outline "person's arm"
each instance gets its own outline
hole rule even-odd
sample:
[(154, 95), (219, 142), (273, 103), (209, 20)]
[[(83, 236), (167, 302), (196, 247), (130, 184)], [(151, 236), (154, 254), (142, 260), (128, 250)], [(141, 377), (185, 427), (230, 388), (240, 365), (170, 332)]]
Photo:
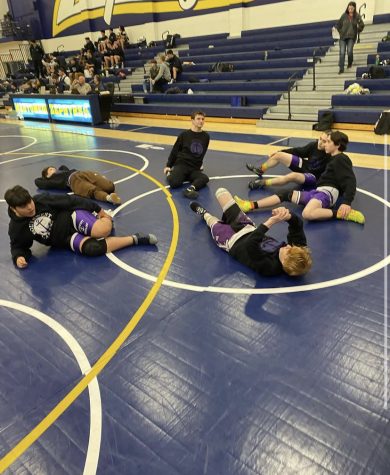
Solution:
[(12, 223), (11, 223), (9, 231), (10, 238), (11, 256), (14, 264), (19, 268), (23, 268), (27, 267), (29, 259), (31, 258), (32, 254), (30, 249), (33, 243), (33, 239), (28, 239), (23, 242), (19, 237), (19, 233), (15, 234), (16, 230), (12, 230)]
[(335, 26), (339, 33), (341, 32), (343, 24), (344, 16), (344, 14), (343, 14), (338, 21)]
[(282, 152), (297, 156), (301, 158), (308, 158), (312, 152), (312, 142), (311, 142), (302, 147), (295, 147), (287, 149), (282, 150)]
[(295, 213), (290, 212), (291, 217), (287, 220), (288, 224), (288, 231), (287, 240), (288, 244), (292, 245), (301, 246), (307, 246), (307, 242), (303, 227), (303, 222), (301, 218), (294, 214)]
[(203, 159), (208, 149), (209, 144), (210, 140), (210, 136), (206, 133), (206, 137), (204, 150), (202, 156), (201, 154), (201, 159), (203, 162)]
[(183, 146), (183, 142), (184, 132), (182, 132), (178, 137), (172, 149), (167, 162), (166, 166), (167, 168), (171, 168), (173, 167), (175, 163), (177, 158), (177, 154), (182, 150)]
[(164, 71), (163, 65), (159, 63), (158, 70), (156, 77), (151, 81), (154, 83), (158, 81), (163, 75)]
[(56, 188), (55, 184), (54, 183), (50, 181), (50, 179), (42, 177), (39, 177), (34, 180), (36, 186), (41, 189), (52, 189)]
[(58, 170), (63, 171), (70, 171), (70, 170), (67, 166), (63, 165), (61, 165), (58, 169)]
[(356, 178), (352, 166), (352, 164), (348, 158), (345, 156), (338, 159), (337, 160), (335, 169), (335, 173), (343, 189), (342, 203), (346, 205), (350, 206), (354, 199), (356, 192), (357, 183), (356, 182)]

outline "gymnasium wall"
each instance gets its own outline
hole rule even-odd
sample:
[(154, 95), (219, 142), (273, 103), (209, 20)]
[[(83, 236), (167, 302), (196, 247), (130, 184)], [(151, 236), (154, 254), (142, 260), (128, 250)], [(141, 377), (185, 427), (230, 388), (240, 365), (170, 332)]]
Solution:
[[(14, 17), (30, 15), (33, 20), (38, 18), (39, 22), (38, 34), (40, 32), (45, 50), (52, 51), (62, 44), (66, 50), (78, 50), (84, 42), (84, 37), (88, 36), (97, 40), (99, 29), (106, 29), (110, 25), (116, 28), (121, 24), (125, 25), (131, 41), (135, 42), (140, 36), (145, 36), (148, 42), (161, 39), (163, 32), (179, 33), (183, 37), (207, 35), (207, 34), (228, 32), (233, 36), (237, 36), (244, 30), (308, 23), (338, 19), (347, 6), (348, 1), (344, 0), (263, 0), (77, 0), (8, 0)], [(366, 23), (370, 23), (374, 14), (390, 13), (390, 0), (367, 0), (365, 13)]]

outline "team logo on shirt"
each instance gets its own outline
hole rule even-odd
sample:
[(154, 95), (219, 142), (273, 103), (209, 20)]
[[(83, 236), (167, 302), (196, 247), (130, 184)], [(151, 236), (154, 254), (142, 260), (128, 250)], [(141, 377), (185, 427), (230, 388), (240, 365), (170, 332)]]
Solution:
[(103, 18), (107, 25), (111, 24), (113, 16), (119, 15), (150, 14), (180, 13), (192, 10), (200, 11), (211, 10), (217, 8), (229, 8), (230, 6), (248, 4), (256, 0), (162, 0), (158, 1), (146, 0), (55, 0), (53, 13), (52, 28), (52, 36), (56, 36), (63, 31), (71, 27), (84, 21), (92, 20)]
[(29, 224), (29, 228), (32, 234), (36, 236), (40, 236), (44, 239), (49, 239), (51, 231), (53, 224), (53, 218), (51, 213), (45, 212), (47, 213), (42, 213), (35, 216), (30, 220)]
[(191, 142), (191, 151), (194, 155), (201, 156), (203, 152), (203, 147), (202, 143), (195, 140)]

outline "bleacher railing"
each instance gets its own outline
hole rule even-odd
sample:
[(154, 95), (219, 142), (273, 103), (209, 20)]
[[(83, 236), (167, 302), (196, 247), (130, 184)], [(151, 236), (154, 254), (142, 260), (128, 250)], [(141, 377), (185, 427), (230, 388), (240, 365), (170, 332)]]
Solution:
[(294, 87), (295, 87), (296, 90), (298, 90), (298, 85), (296, 82), (296, 78), (297, 72), (295, 72), (289, 77), (288, 82), (288, 92), (287, 90), (288, 98), (288, 120), (291, 120), (292, 116), (291, 109), (291, 92)]

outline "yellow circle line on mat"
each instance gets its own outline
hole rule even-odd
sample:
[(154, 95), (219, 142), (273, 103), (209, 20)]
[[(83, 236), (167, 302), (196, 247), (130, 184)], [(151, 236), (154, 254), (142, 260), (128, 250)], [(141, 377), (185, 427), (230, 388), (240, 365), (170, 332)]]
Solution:
[(50, 412), (43, 420), (12, 449), (0, 460), (0, 474), (4, 471), (32, 445), (71, 405), (82, 393), (86, 389), (88, 385), (104, 368), (108, 364), (118, 351), (122, 345), (131, 334), (146, 312), (156, 296), (168, 272), (173, 260), (178, 242), (179, 232), (179, 223), (177, 210), (171, 195), (164, 185), (148, 174), (130, 166), (108, 160), (75, 155), (69, 155), (61, 153), (61, 156), (67, 156), (71, 157), (97, 161), (122, 167), (137, 172), (142, 176), (157, 185), (162, 190), (166, 197), (171, 210), (173, 221), (171, 241), (167, 256), (156, 281), (138, 309), (118, 336), (101, 356), (88, 373), (74, 387)]

